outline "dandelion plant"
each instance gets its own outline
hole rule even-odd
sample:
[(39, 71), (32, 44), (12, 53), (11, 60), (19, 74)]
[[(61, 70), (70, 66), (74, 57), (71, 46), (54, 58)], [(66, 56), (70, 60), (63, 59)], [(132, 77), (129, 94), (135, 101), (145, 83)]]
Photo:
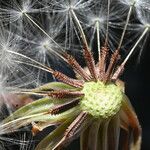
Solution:
[[(135, 51), (138, 50), (138, 46), (145, 37), (150, 28), (149, 21), (149, 1), (129, 0), (108, 0), (106, 1), (100, 0), (38, 0), (34, 1), (30, 0), (25, 1), (23, 0), (18, 1), (16, 0), (9, 1), (0, 0), (0, 63), (1, 61), (0, 69), (1, 73), (0, 77), (1, 101), (10, 105), (15, 104), (8, 117), (2, 120), (0, 124), (0, 135), (15, 133), (26, 129), (36, 137), (40, 133), (42, 133), (44, 129), (48, 128), (48, 132), (42, 140), (36, 145), (35, 150), (54, 150), (63, 149), (75, 139), (80, 138), (80, 150), (106, 150), (108, 149), (115, 150), (119, 149), (124, 150), (140, 150), (141, 144), (141, 127), (135, 112), (124, 90), (124, 82), (119, 79), (125, 68), (127, 62)], [(71, 68), (74, 73), (74, 77), (54, 66), (58, 63), (64, 69)], [(134, 14), (139, 21), (131, 20)], [(52, 125), (56, 128), (52, 131), (49, 129)], [(3, 99), (8, 96), (7, 101)], [(52, 82), (48, 78), (53, 78)], [(32, 149), (31, 146), (27, 149)]]

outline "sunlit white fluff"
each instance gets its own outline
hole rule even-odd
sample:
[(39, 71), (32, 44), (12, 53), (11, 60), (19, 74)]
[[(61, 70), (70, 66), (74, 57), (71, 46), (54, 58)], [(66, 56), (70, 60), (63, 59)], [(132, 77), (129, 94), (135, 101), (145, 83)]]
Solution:
[[(10, 82), (10, 85), (9, 83), (10, 77), (7, 73), (7, 75), (5, 75), (1, 73), (0, 74), (0, 112), (2, 112), (2, 106), (3, 106), (5, 105), (9, 114), (13, 113), (12, 112), (12, 108), (13, 110), (12, 104), (11, 102), (15, 101), (15, 97), (12, 96), (11, 93), (7, 92), (10, 91), (13, 89), (13, 88)], [(1, 136), (1, 131), (0, 134)]]
[(136, 3), (137, 3), (141, 0), (121, 0), (120, 2), (130, 6), (135, 4)]
[[(114, 50), (114, 46), (115, 47), (113, 43), (115, 42), (116, 44), (116, 37), (111, 28), (115, 28), (119, 29), (124, 27), (123, 26), (124, 24), (119, 23), (121, 17), (119, 15), (117, 10), (116, 12), (116, 7), (114, 5), (113, 0), (112, 2), (111, 0), (109, 5), (108, 2), (104, 1), (103, 3), (103, 1), (94, 5), (91, 10), (84, 14), (83, 15), (81, 19), (84, 18), (85, 21), (81, 21), (82, 25), (82, 26), (86, 28), (90, 28), (91, 29), (89, 33), (90, 34), (92, 35), (90, 39), (91, 40), (90, 43), (92, 43), (95, 36), (96, 34), (97, 38), (97, 40), (103, 42), (103, 44), (105, 40), (104, 40), (107, 35), (106, 36), (106, 32), (109, 34), (109, 38), (112, 40), (109, 40), (109, 42), (111, 50)], [(106, 31), (107, 30), (107, 24), (109, 24), (109, 32)], [(99, 45), (99, 49), (98, 47), (99, 50), (102, 44), (100, 42)], [(90, 29), (87, 29), (87, 33), (88, 31)], [(108, 8), (109, 10), (109, 15), (108, 12)], [(88, 14), (88, 15), (85, 14), (89, 13)], [(99, 36), (100, 34), (100, 37), (97, 36)], [(117, 19), (116, 17), (117, 15)]]
[[(83, 13), (87, 10), (90, 10), (90, 6), (94, 4), (96, 2), (91, 0), (86, 1), (82, 0), (71, 0), (73, 1), (67, 0), (53, 0), (49, 2), (48, 1), (48, 5), (52, 6), (51, 10), (50, 8), (48, 9), (53, 12), (57, 12), (60, 16), (62, 19), (65, 26), (64, 28), (65, 32), (65, 47), (68, 48), (66, 47), (70, 48), (71, 44), (75, 43), (73, 41), (75, 40), (75, 36), (78, 36), (78, 32), (74, 24), (72, 15), (71, 10), (76, 11), (79, 15), (79, 13)], [(77, 37), (79, 41), (79, 39), (81, 38)]]
[[(21, 65), (15, 62), (14, 60), (20, 60), (23, 58), (17, 58), (19, 57), (8, 51), (18, 52), (22, 53), (24, 50), (25, 49), (21, 48), (22, 46), (22, 38), (19, 36), (14, 36), (16, 35), (12, 33), (5, 29), (3, 25), (1, 23), (0, 43), (0, 69), (1, 81), (6, 81), (6, 82), (8, 86), (13, 88), (9, 89), (10, 90), (14, 88), (15, 84), (17, 88), (19, 86), (22, 84), (25, 84), (25, 80), (27, 81), (26, 83), (31, 82), (35, 79), (32, 74), (33, 74), (33, 71), (27, 67), (23, 65)], [(1, 91), (2, 92), (5, 88), (6, 86), (2, 86)], [(23, 78), (27, 77), (24, 81)], [(27, 78), (28, 74), (30, 74), (29, 78), (28, 76)], [(7, 90), (6, 91), (8, 90), (8, 87), (7, 85)]]
[(5, 21), (6, 22), (14, 22), (20, 19), (21, 20), (23, 19), (24, 13), (37, 13), (45, 11), (45, 9), (43, 8), (39, 8), (37, 7), (38, 3), (38, 1), (36, 0), (35, 1), (31, 0), (24, 1), (24, 0), (19, 1), (19, 3), (15, 0), (10, 1), (12, 2), (7, 2), (4, 0), (2, 2), (3, 5), (0, 6), (0, 16), (1, 20)]
[(34, 150), (35, 145), (35, 141), (34, 143), (32, 135), (28, 132), (23, 132), (25, 133), (20, 133), (19, 138), (18, 136), (19, 140), (18, 143), (15, 143), (19, 145), (19, 150)]
[(4, 30), (2, 23), (0, 29), (1, 29), (0, 36), (0, 63), (3, 65), (0, 65), (0, 71), (3, 73), (7, 73), (8, 71), (12, 71), (12, 73), (17, 66), (18, 66), (17, 64), (13, 62), (13, 60), (15, 56), (7, 52), (7, 50), (18, 51), (19, 47), (19, 43), (20, 39), (19, 38), (15, 38), (12, 33), (6, 32), (5, 28)]
[(84, 9), (89, 9), (89, 5), (90, 6), (95, 2), (92, 0), (86, 0), (88, 1), (82, 0), (70, 0), (72, 1), (68, 0), (51, 0), (53, 1), (48, 1), (49, 4), (54, 6), (55, 7), (54, 11), (56, 10), (60, 12), (64, 12), (69, 10), (71, 8), (75, 10)]
[[(59, 40), (56, 44), (55, 40), (56, 42), (58, 39), (57, 37), (61, 35), (61, 31), (63, 27), (63, 24), (61, 19), (58, 15), (53, 13), (53, 15), (47, 14), (47, 16), (45, 16), (45, 20), (42, 21), (43, 27), (43, 28), (41, 27), (45, 32), (39, 32), (39, 28), (35, 26), (34, 28), (30, 29), (24, 33), (25, 38), (22, 40), (25, 40), (26, 44), (27, 45), (28, 45), (26, 49), (30, 49), (28, 51), (35, 55), (36, 60), (37, 60), (45, 64), (46, 61), (48, 61), (46, 57), (49, 55), (54, 54), (55, 52), (55, 56), (57, 52), (62, 50), (61, 45), (62, 44), (58, 44)], [(46, 31), (47, 34), (45, 34)]]
[(150, 5), (149, 0), (141, 0), (143, 1), (139, 1), (139, 3), (136, 9), (137, 15), (142, 24), (146, 26), (150, 26)]
[[(0, 65), (0, 96), (2, 96), (4, 100), (9, 94), (13, 93), (22, 87), (26, 87), (30, 84), (34, 85), (35, 79), (34, 73), (33, 70), (28, 67), (25, 66), (20, 64), (15, 61), (16, 59), (21, 61), (22, 59), (12, 53), (9, 52), (9, 51), (22, 53), (24, 51), (22, 43), (22, 39), (21, 36), (17, 36), (3, 26), (2, 22), (0, 28), (1, 29), (0, 36)], [(2, 104), (4, 101), (1, 100)]]
[[(22, 133), (21, 131), (18, 135), (14, 133), (15, 134), (4, 136), (6, 135), (0, 136), (0, 138), (1, 142), (0, 147), (1, 150), (6, 150), (8, 146), (9, 147), (13, 148), (17, 146), (17, 149), (20, 150), (34, 150), (35, 142), (34, 143), (33, 138), (31, 134), (30, 132), (29, 134), (28, 128), (26, 128), (26, 132)], [(4, 113), (3, 115), (5, 115)], [(0, 133), (1, 135), (1, 131)]]

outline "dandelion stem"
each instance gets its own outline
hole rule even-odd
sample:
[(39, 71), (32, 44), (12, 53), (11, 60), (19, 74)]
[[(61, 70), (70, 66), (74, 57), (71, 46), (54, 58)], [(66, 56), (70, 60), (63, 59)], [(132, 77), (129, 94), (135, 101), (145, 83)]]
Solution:
[(128, 16), (127, 14), (126, 22), (124, 27), (123, 32), (121, 36), (120, 43), (119, 41), (118, 49), (120, 49), (123, 41), (126, 30), (128, 25), (131, 14), (132, 10), (134, 6), (135, 5), (131, 5), (129, 9)]
[[(88, 137), (84, 137), (89, 140), (87, 142), (89, 143), (87, 144), (88, 148), (86, 149), (90, 148), (88, 149), (97, 150), (98, 150), (99, 146), (98, 146), (100, 142), (99, 141), (99, 131), (102, 121), (101, 120), (97, 120), (94, 122), (93, 123), (90, 127), (91, 128), (87, 130), (90, 130), (88, 131), (89, 133), (87, 134), (90, 134), (86, 136)], [(87, 150), (85, 149), (83, 148), (82, 150)]]

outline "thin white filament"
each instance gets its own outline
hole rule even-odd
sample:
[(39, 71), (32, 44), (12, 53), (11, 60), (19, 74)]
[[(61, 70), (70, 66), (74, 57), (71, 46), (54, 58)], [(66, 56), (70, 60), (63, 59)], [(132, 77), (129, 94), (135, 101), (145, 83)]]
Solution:
[(99, 59), (100, 57), (100, 37), (99, 30), (100, 32), (99, 27), (100, 29), (99, 25), (99, 21), (96, 21), (96, 25), (97, 37), (97, 43), (98, 53)]
[(82, 27), (79, 20), (76, 15), (73, 9), (70, 8), (70, 10), (72, 14), (73, 18), (74, 16), (74, 20), (75, 20), (81, 35), (83, 42), (88, 49), (88, 45), (86, 37)]
[(13, 91), (13, 93), (18, 94), (23, 94), (34, 95), (43, 96), (47, 96), (49, 94), (35, 92), (29, 91), (24, 91), (20, 90), (22, 91)]
[(126, 21), (123, 31), (123, 32), (121, 36), (120, 43), (119, 41), (118, 49), (120, 49), (123, 41), (126, 30), (128, 25), (129, 21), (132, 11), (132, 10), (134, 6), (135, 5), (131, 5), (129, 9), (129, 10)]
[(23, 12), (22, 12), (33, 24), (47, 36), (51, 41), (55, 44), (63, 51), (64, 51), (61, 47), (49, 34), (43, 29), (41, 29), (43, 28), (39, 26), (27, 13)]
[(106, 34), (105, 44), (108, 44), (108, 39), (109, 25), (109, 21), (110, 7), (110, 0), (108, 0), (108, 4), (107, 8), (108, 6), (107, 17), (107, 21)]
[[(42, 70), (50, 73), (53, 73), (52, 69), (50, 72), (50, 68), (48, 69), (46, 69), (42, 67), (29, 63), (21, 61), (15, 60), (15, 62), (22, 64), (20, 63), (25, 64), (26, 64), (26, 65), (34, 67)], [(45, 65), (45, 67), (46, 67), (46, 66)]]
[(127, 56), (123, 62), (122, 65), (124, 65), (128, 60), (134, 51), (137, 46), (143, 38), (148, 31), (150, 27), (148, 27), (150, 26), (146, 27), (142, 34), (137, 41)]
[[(26, 62), (20, 61), (19, 60), (16, 60), (16, 62), (20, 62), (20, 63), (23, 63), (41, 69), (48, 72), (53, 73), (53, 70), (50, 68), (32, 59), (31, 58), (24, 55), (13, 51), (7, 50), (7, 52), (9, 52), (18, 56), (21, 56), (21, 57), (31, 61), (32, 62), (35, 63), (35, 64), (31, 64)], [(36, 65), (35, 64), (36, 64)], [(39, 66), (38, 66), (39, 65)]]
[(62, 56), (62, 55), (55, 51), (51, 48), (46, 45), (45, 46), (44, 45), (45, 49), (51, 52), (52, 51), (53, 52), (58, 56), (65, 61), (67, 60)]

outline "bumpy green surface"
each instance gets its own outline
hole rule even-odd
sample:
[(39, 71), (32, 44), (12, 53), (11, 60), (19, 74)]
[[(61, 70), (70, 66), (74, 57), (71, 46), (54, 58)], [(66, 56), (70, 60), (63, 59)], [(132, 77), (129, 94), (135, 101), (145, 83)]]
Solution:
[(113, 116), (119, 111), (122, 104), (122, 99), (123, 101), (124, 94), (119, 87), (112, 83), (106, 84), (106, 85), (103, 83), (99, 81), (97, 82), (86, 82), (82, 91), (85, 95), (81, 101), (80, 104), (82, 110), (87, 112), (91, 115), (96, 118), (101, 118), (105, 119), (109, 118)]

